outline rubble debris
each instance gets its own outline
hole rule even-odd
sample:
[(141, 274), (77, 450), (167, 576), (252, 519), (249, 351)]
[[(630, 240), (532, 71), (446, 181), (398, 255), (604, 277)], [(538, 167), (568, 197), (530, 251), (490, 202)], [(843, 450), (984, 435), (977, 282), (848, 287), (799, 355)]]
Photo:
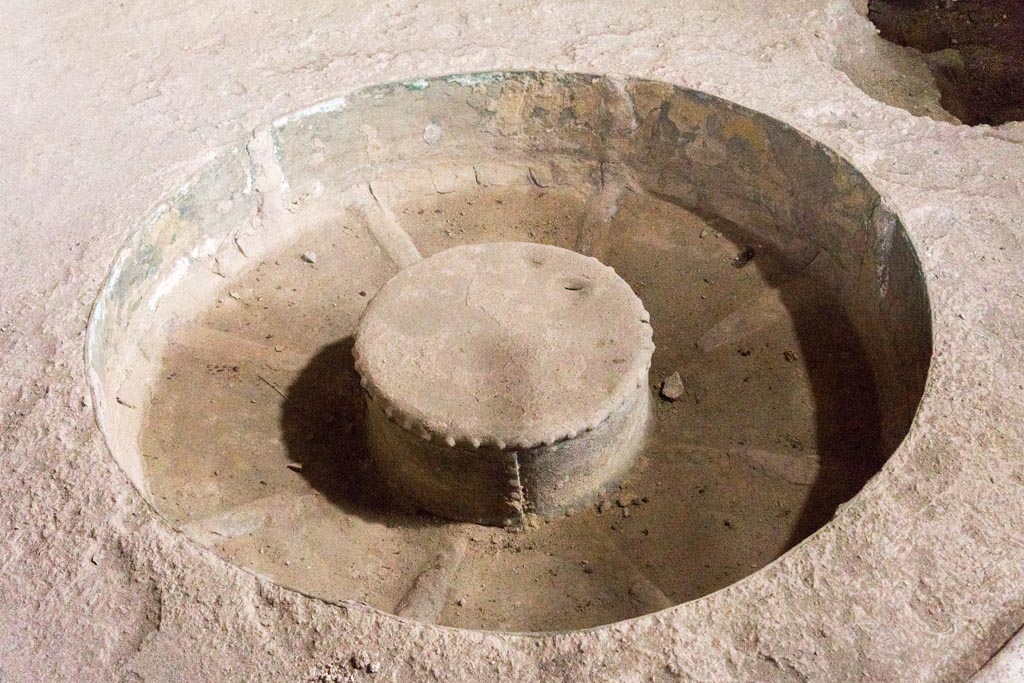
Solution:
[(677, 370), (662, 381), (659, 394), (661, 398), (670, 402), (676, 401), (684, 394), (685, 388)]

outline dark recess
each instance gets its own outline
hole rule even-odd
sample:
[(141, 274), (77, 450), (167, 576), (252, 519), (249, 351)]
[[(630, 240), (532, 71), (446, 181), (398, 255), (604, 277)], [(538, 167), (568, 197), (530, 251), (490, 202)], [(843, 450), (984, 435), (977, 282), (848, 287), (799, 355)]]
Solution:
[(939, 88), (942, 107), (967, 125), (989, 124), (995, 125), (1024, 119), (1024, 0), (870, 0), (868, 16), (886, 40), (923, 51)]

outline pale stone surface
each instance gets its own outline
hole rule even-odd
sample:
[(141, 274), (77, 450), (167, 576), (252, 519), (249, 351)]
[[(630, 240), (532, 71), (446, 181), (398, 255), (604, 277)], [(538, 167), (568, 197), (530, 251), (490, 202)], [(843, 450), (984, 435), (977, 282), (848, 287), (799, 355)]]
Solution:
[[(1022, 125), (965, 128), (914, 116), (869, 98), (834, 67), (853, 8), (843, 0), (737, 4), (704, 1), (643, 9), (624, 3), (598, 3), (585, 10), (562, 3), (416, 3), (323, 5), (213, 3), (189, 9), (153, 0), (134, 4), (6, 3), (3, 26), (0, 203), (0, 356), (0, 441), (3, 469), (0, 497), (0, 668), (5, 681), (313, 680), (357, 653), (370, 652), (388, 680), (714, 680), (843, 681), (882, 680), (961, 681), (983, 664), (1024, 622), (1024, 554), (1018, 521), (1024, 516), (1020, 454), (1024, 448), (1021, 364), (1024, 162)], [(403, 622), (355, 602), (333, 605), (288, 591), (219, 561), (158, 519), (110, 458), (92, 417), (82, 346), (88, 311), (116, 251), (150, 208), (188, 179), (216, 150), (282, 113), (374, 82), (511, 65), (643, 75), (703, 89), (787, 120), (852, 160), (903, 215), (930, 285), (936, 347), (929, 384), (910, 436), (883, 471), (828, 527), (758, 574), (715, 594), (650, 616), (590, 631), (542, 637), (458, 631)], [(269, 192), (259, 206), (263, 217), (288, 209)]]

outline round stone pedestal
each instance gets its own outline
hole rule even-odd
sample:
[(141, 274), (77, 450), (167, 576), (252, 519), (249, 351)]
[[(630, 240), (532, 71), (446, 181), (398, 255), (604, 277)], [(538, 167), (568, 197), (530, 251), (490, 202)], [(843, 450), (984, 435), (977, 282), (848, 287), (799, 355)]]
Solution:
[(514, 524), (527, 512), (549, 517), (586, 502), (628, 468), (643, 440), (650, 408), (647, 376), (654, 347), (648, 312), (626, 282), (597, 260), (562, 248), (528, 243), (498, 243), (456, 247), (417, 262), (389, 280), (369, 304), (360, 323), (354, 346), (356, 366), (367, 396), (370, 449), (378, 471), (404, 496), (424, 509), (447, 518), (486, 524)]

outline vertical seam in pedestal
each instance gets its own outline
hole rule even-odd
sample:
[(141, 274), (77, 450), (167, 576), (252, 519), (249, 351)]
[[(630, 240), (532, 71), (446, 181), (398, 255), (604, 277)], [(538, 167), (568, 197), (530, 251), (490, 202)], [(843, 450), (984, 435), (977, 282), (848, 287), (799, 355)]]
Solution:
[(509, 482), (515, 487), (511, 497), (511, 505), (517, 516), (521, 517), (525, 512), (526, 508), (525, 491), (522, 483), (519, 456), (519, 452), (517, 451), (512, 453), (512, 458), (515, 478)]

